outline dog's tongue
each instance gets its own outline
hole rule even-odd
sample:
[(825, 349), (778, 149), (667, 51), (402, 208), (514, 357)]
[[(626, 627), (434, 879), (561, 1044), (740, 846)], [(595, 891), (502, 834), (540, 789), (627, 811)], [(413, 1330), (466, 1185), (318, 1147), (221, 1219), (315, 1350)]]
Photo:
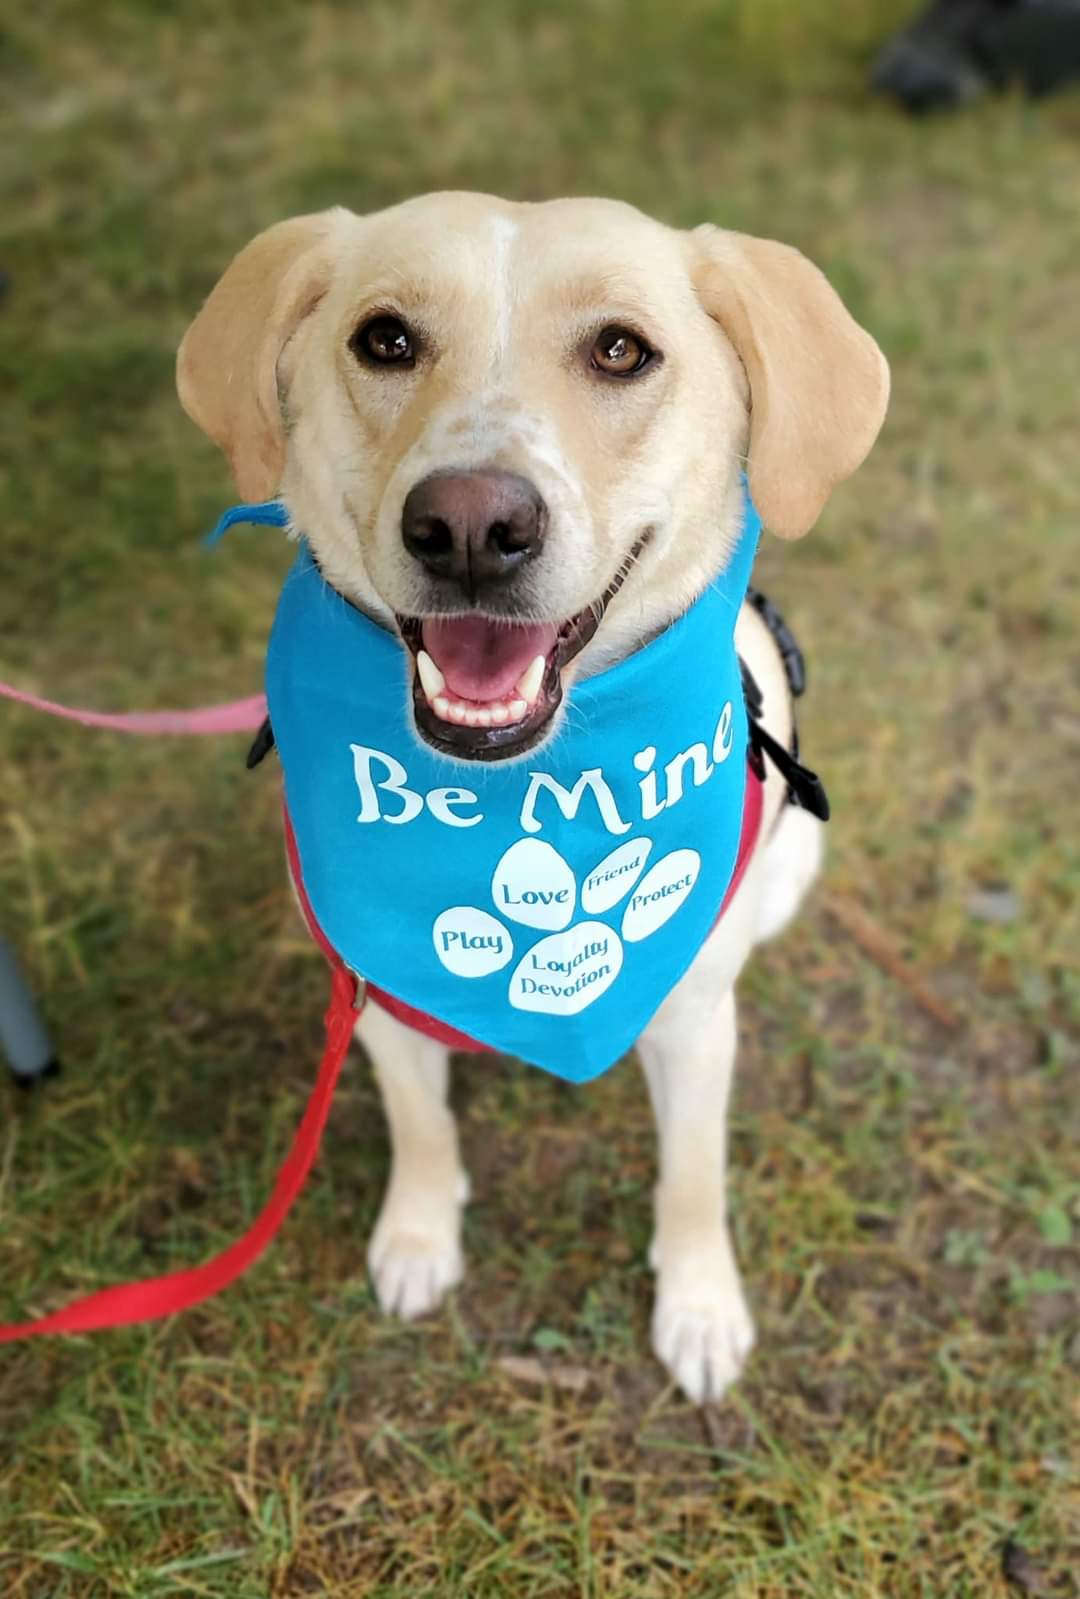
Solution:
[(503, 624), (475, 614), (463, 617), (425, 619), (422, 625), (422, 644), (442, 673), (450, 692), (460, 699), (481, 703), (504, 700), (511, 696), (518, 682), (538, 655), (547, 656), (554, 646), (558, 630), (554, 624)]

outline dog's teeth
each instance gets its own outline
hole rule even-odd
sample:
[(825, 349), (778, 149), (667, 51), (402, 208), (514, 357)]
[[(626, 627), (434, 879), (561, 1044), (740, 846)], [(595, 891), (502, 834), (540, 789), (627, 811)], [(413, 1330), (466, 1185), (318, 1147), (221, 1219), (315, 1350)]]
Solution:
[[(444, 692), (432, 696), (429, 702), (433, 711), (441, 720), (463, 726), (480, 727), (502, 726), (523, 720), (530, 708), (523, 698), (516, 698), (509, 702), (495, 702), (483, 707), (472, 705), (450, 698)], [(422, 653), (422, 658), (430, 662), (430, 658)]]
[(517, 691), (528, 707), (534, 703), (539, 693), (546, 666), (546, 658), (542, 655), (537, 655), (517, 685)]
[(420, 650), (417, 655), (417, 671), (427, 698), (432, 704), (436, 697), (442, 694), (445, 687), (445, 679), (437, 665), (426, 651)]

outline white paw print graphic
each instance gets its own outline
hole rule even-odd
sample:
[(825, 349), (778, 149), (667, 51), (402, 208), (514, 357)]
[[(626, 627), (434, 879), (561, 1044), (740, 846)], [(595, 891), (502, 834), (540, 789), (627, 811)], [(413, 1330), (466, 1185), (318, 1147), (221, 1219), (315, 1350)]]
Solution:
[[(582, 877), (580, 888), (570, 864), (549, 843), (525, 837), (507, 849), (495, 867), (491, 882), (491, 901), (499, 916), (475, 906), (455, 906), (439, 914), (432, 929), (435, 952), (447, 971), (466, 979), (485, 977), (505, 968), (515, 958), (514, 937), (504, 921), (547, 932), (521, 955), (509, 979), (508, 1000), (517, 1009), (560, 1015), (575, 1015), (597, 1000), (615, 981), (623, 965), (624, 944), (643, 941), (668, 922), (689, 896), (700, 874), (700, 855), (692, 849), (673, 850), (644, 872), (653, 844), (646, 836), (622, 842)], [(597, 919), (625, 900), (619, 930)], [(578, 901), (588, 919), (574, 922)]]

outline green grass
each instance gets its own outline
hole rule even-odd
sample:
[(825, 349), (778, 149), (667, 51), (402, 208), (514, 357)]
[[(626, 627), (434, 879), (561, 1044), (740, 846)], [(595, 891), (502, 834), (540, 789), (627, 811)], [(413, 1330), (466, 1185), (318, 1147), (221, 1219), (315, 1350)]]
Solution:
[[(197, 540), (231, 495), (223, 465), (180, 413), (170, 378), (176, 341), (229, 254), (279, 215), (338, 201), (363, 210), (433, 186), (618, 194), (679, 224), (711, 219), (798, 243), (826, 268), (892, 359), (896, 396), (880, 448), (803, 545), (765, 548), (759, 576), (802, 633), (814, 671), (803, 742), (834, 796), (829, 892), (866, 908), (962, 1021), (945, 1031), (852, 943), (818, 896), (789, 938), (761, 954), (744, 982), (732, 1181), (738, 1242), (761, 1346), (731, 1400), (703, 1417), (671, 1391), (647, 1351), (652, 1134), (640, 1077), (630, 1064), (581, 1092), (504, 1063), (463, 1063), (456, 1088), (476, 1197), (467, 1218), (470, 1277), (444, 1316), (408, 1331), (377, 1316), (361, 1263), (388, 1159), (375, 1091), (361, 1061), (346, 1072), (317, 1174), (270, 1256), (229, 1294), (169, 1324), (0, 1351), (0, 1589), (8, 1599), (264, 1595), (804, 1599), (1003, 1599), (1005, 1543), (1029, 1552), (1028, 1592), (1076, 1593), (1078, 1515), (1076, 1055), (1080, 1035), (1076, 471), (1080, 101), (982, 104), (958, 119), (914, 125), (863, 95), (865, 61), (907, 3), (404, 0), (398, 5), (48, 3), (11, 13), (0, 35), (0, 261), (13, 280), (0, 312), (0, 676), (103, 707), (189, 703), (253, 691), (285, 554), (269, 532), (241, 534), (210, 560)], [(233, 1238), (260, 1205), (303, 1103), (317, 1054), (326, 975), (298, 925), (284, 884), (273, 772), (244, 773), (240, 742), (138, 743), (64, 727), (0, 709), (0, 916), (23, 952), (69, 1065), (62, 1081), (0, 1110), (0, 1317), (26, 1316), (102, 1283), (198, 1260)], [(971, 892), (1000, 881), (1016, 894), (1020, 914), (1005, 926), (973, 918)], [(533, 1388), (499, 1364), (507, 1355), (541, 1357), (554, 1380)]]

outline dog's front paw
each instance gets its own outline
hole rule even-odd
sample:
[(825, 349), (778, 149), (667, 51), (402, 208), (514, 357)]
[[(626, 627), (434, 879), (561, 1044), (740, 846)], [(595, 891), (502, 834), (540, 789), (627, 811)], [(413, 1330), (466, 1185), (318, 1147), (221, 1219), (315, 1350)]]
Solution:
[(411, 1321), (439, 1307), (446, 1294), (463, 1279), (464, 1262), (461, 1244), (461, 1205), (451, 1196), (445, 1205), (411, 1205), (388, 1194), (370, 1242), (367, 1258), (378, 1302), (383, 1311)]
[(653, 1350), (686, 1395), (697, 1404), (718, 1399), (737, 1378), (754, 1343), (754, 1327), (726, 1235), (706, 1248), (699, 1243), (683, 1252), (663, 1251), (658, 1262), (657, 1292), (652, 1333)]

